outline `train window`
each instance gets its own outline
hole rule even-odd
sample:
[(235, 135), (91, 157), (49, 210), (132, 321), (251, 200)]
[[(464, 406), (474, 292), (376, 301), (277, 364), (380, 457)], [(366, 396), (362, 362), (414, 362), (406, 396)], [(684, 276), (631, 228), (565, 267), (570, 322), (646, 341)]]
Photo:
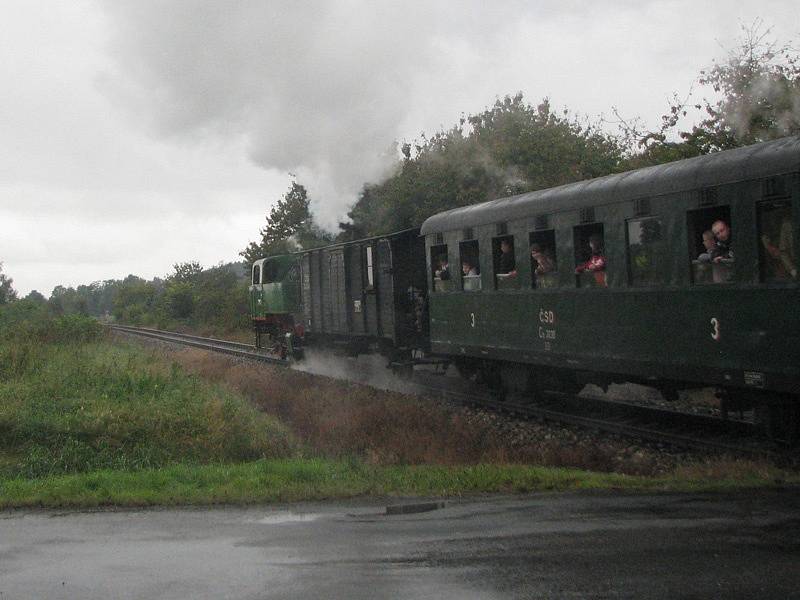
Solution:
[(581, 287), (607, 287), (606, 276), (606, 261), (604, 245), (604, 229), (602, 223), (593, 223), (574, 227), (574, 237), (576, 286)]
[(259, 264), (255, 264), (253, 267), (252, 276), (252, 285), (256, 285), (260, 284), (261, 273), (261, 269)]
[(692, 282), (698, 285), (704, 285), (725, 283), (732, 280), (734, 263), (734, 253), (732, 245), (732, 223), (730, 217), (730, 209), (726, 205), (688, 212), (688, 228), (689, 254), (691, 258)]
[(797, 256), (795, 250), (791, 204), (788, 199), (760, 202), (757, 206), (757, 215), (759, 246), (759, 261), (761, 282), (788, 282), (797, 281)]
[(492, 242), (493, 258), (493, 264), (495, 276), (495, 288), (499, 290), (508, 289), (515, 289), (519, 287), (516, 264), (514, 246), (514, 240), (513, 236), (506, 235), (499, 237), (493, 238)]
[(263, 263), (262, 272), (262, 282), (263, 284), (275, 282), (278, 278), (279, 272), (279, 266), (276, 260), (268, 260)]
[(529, 243), (531, 262), (532, 288), (542, 289), (551, 288), (558, 286), (556, 255), (555, 230), (546, 230), (533, 232), (529, 234)]
[(472, 240), (459, 243), (461, 270), (462, 289), (465, 291), (481, 291), (481, 283), (479, 261), (479, 246), (477, 240)]
[(367, 283), (369, 288), (374, 287), (374, 277), (373, 254), (373, 250), (372, 246), (365, 246), (366, 263)]
[(663, 222), (660, 218), (646, 218), (627, 221), (628, 261), (629, 275), (631, 285), (640, 286), (659, 285), (665, 283), (667, 266), (666, 262), (667, 252)]
[(448, 248), (446, 244), (441, 244), (431, 247), (431, 272), (433, 283), (433, 290), (436, 292), (451, 291), (451, 272), (448, 255)]

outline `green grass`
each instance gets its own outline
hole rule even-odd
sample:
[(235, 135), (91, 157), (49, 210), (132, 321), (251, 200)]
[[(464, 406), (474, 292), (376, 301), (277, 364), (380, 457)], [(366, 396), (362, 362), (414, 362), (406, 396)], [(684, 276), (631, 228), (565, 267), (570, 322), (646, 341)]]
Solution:
[(565, 469), (517, 465), (484, 465), (453, 467), (422, 466), (392, 467), (369, 466), (356, 461), (332, 461), (308, 459), (275, 459), (229, 465), (174, 465), (162, 468), (138, 471), (101, 471), (36, 479), (21, 478), (0, 480), (0, 510), (15, 507), (73, 507), (120, 506), (237, 504), (350, 498), (354, 497), (417, 496), (455, 497), (483, 493), (525, 493), (539, 491), (563, 491), (612, 489), (634, 491), (729, 491), (738, 489), (800, 484), (800, 476), (776, 479), (774, 474), (754, 472), (746, 477), (711, 479), (706, 477), (676, 476), (653, 478)]
[[(386, 412), (392, 403), (380, 403), (371, 395), (356, 403), (334, 404), (332, 414), (321, 412), (332, 390), (308, 389), (298, 413), (276, 410), (276, 414), (293, 415), (298, 441), (284, 424), (254, 407), (245, 397), (222, 383), (209, 383), (211, 364), (193, 376), (163, 355), (137, 347), (106, 342), (96, 322), (75, 317), (9, 326), (8, 315), (0, 335), (0, 510), (18, 507), (78, 507), (277, 502), (391, 495), (448, 497), (487, 493), (601, 489), (706, 491), (800, 484), (800, 476), (762, 464), (734, 461), (685, 466), (666, 477), (647, 477), (528, 465), (490, 464), (479, 458), (471, 465), (408, 465), (406, 461), (380, 465), (366, 462), (372, 454), (400, 455), (401, 444), (426, 447), (451, 423), (447, 418), (432, 439), (420, 423), (433, 420), (427, 411), (421, 420), (408, 419), (407, 405), (401, 403), (398, 436), (387, 435)], [(252, 381), (250, 387), (277, 396), (280, 406), (297, 408), (302, 393), (290, 378), (283, 397), (275, 382)], [(463, 428), (463, 437), (443, 439), (461, 450), (473, 443), (479, 434)], [(330, 445), (310, 443), (311, 434), (332, 438)], [(373, 449), (372, 453), (355, 451), (346, 444)], [(419, 428), (423, 437), (410, 436)], [(309, 419), (320, 412), (322, 420)]]
[(104, 469), (134, 470), (158, 467), (176, 463), (200, 464), (250, 461), (265, 458), (284, 457), (296, 455), (296, 444), (287, 428), (275, 419), (257, 410), (242, 397), (223, 386), (210, 384), (140, 349), (114, 345), (100, 339), (50, 342), (28, 338), (0, 341), (0, 477), (36, 478)]

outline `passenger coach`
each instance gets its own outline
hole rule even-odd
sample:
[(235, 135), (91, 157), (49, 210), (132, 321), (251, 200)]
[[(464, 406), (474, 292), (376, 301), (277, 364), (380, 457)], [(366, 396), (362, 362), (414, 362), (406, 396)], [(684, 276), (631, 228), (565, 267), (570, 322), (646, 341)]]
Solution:
[[(454, 209), (431, 217), (423, 223), (429, 284), (430, 340), (432, 353), (455, 357), (462, 372), (482, 371), (489, 380), (511, 389), (531, 389), (556, 380), (563, 385), (577, 387), (586, 382), (640, 381), (660, 388), (669, 397), (681, 388), (718, 385), (724, 401), (757, 401), (777, 427), (797, 431), (800, 372), (800, 319), (796, 245), (800, 204), (800, 137), (790, 138)], [(727, 228), (727, 256), (709, 262), (708, 247), (715, 232), (723, 236)], [(449, 265), (448, 276), (441, 277), (442, 263)]]

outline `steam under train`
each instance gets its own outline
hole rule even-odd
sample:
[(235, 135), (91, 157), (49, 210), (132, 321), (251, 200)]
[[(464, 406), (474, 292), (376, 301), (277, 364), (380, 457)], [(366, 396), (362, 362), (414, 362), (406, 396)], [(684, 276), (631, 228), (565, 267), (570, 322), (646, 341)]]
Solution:
[[(587, 383), (637, 382), (656, 387), (669, 399), (681, 389), (715, 386), (726, 405), (755, 406), (760, 419), (776, 437), (796, 440), (800, 431), (800, 295), (796, 244), (800, 210), (800, 136), (775, 141), (509, 197), (447, 211), (428, 218), (420, 228), (255, 261), (249, 302), (258, 345), (299, 356), (305, 344), (338, 344), (352, 354), (380, 350), (400, 369), (435, 360), (452, 362), (465, 377), (477, 374), (497, 390), (578, 389)], [(722, 258), (713, 257), (715, 243), (725, 247)], [(603, 265), (594, 269), (587, 266), (600, 256)], [(727, 240), (717, 236), (725, 225)]]

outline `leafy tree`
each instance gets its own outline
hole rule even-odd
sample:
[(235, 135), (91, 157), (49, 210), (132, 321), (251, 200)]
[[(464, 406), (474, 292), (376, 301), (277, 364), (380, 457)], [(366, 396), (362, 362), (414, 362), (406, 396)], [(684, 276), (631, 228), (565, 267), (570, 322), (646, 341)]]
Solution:
[(166, 279), (177, 282), (186, 282), (191, 280), (203, 271), (203, 269), (199, 262), (195, 261), (179, 263), (173, 264), (174, 273)]
[(0, 262), (0, 305), (8, 303), (17, 299), (17, 294), (12, 285), (14, 280), (2, 273), (2, 262)]
[(24, 300), (37, 304), (45, 304), (47, 301), (43, 294), (42, 294), (36, 290), (32, 290), (27, 296), (25, 296)]
[(149, 282), (130, 274), (119, 286), (114, 301), (113, 314), (118, 319), (135, 324), (143, 323), (154, 307), (158, 289), (155, 282)]
[[(725, 58), (700, 72), (696, 85), (705, 91), (701, 100), (692, 100), (693, 92), (683, 101), (675, 94), (658, 132), (639, 132), (636, 127), (623, 123), (623, 127), (630, 138), (636, 139), (641, 151), (634, 154), (626, 164), (627, 168), (656, 164), (770, 140), (800, 133), (800, 55), (789, 43), (780, 43), (771, 37), (771, 30), (765, 29), (761, 19), (751, 25), (742, 27), (742, 34), (736, 46), (730, 50)], [(692, 109), (700, 111), (701, 120), (687, 128), (682, 124), (693, 117)]]
[(343, 224), (340, 239), (350, 239), (418, 226), (427, 217), (440, 211), (505, 196), (607, 174), (617, 169), (623, 156), (623, 147), (617, 138), (605, 133), (595, 125), (583, 123), (567, 111), (554, 112), (548, 99), (535, 106), (525, 103), (522, 94), (498, 99), (493, 106), (479, 114), (462, 117), (456, 126), (411, 144), (401, 145), (402, 156), (393, 176), (379, 184), (365, 186), (349, 214), (352, 223)]
[(301, 248), (310, 248), (329, 242), (332, 238), (315, 224), (309, 209), (309, 202), (306, 187), (293, 180), (288, 191), (272, 208), (266, 219), (266, 225), (260, 232), (262, 240), (250, 243), (240, 254), (249, 265), (260, 258), (294, 251)]

